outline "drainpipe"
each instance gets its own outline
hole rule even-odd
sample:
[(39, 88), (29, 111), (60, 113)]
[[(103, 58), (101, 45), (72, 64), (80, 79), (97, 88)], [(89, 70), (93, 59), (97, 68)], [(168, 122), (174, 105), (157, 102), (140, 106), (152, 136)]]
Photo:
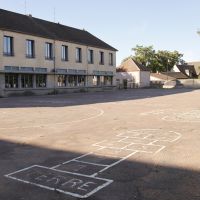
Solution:
[(53, 52), (53, 60), (54, 74), (54, 95), (56, 95), (56, 46), (55, 48), (56, 42), (54, 38), (53, 47), (54, 45)]
[(88, 91), (88, 75), (89, 75), (88, 71), (89, 67), (88, 60), (88, 46), (86, 46), (86, 83), (87, 93)]

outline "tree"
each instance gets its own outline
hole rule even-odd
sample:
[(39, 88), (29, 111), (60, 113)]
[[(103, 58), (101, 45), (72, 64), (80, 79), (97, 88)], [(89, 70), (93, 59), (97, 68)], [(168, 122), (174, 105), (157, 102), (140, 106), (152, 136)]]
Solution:
[(154, 51), (153, 46), (144, 47), (139, 45), (138, 45), (134, 48), (131, 49), (135, 52), (135, 56), (132, 57), (139, 63), (145, 66), (147, 66), (151, 65), (155, 58), (155, 49)]
[(184, 63), (183, 59), (182, 61), (183, 54), (182, 54), (177, 51), (173, 51), (173, 52), (165, 50), (159, 50), (156, 52), (153, 47), (154, 46), (149, 46), (145, 47), (140, 45), (137, 45), (136, 47), (131, 50), (133, 50), (135, 55), (133, 56), (128, 56), (130, 57), (123, 59), (126, 60), (131, 57), (139, 63), (145, 66), (150, 69), (151, 72), (163, 72), (169, 70), (176, 64)]
[(174, 65), (178, 64), (182, 64), (184, 61), (182, 60), (183, 54), (182, 54), (177, 51), (175, 51), (171, 52), (166, 50), (162, 51), (164, 50), (159, 50), (156, 54), (157, 59), (159, 64), (159, 70), (157, 71), (167, 71), (172, 69)]

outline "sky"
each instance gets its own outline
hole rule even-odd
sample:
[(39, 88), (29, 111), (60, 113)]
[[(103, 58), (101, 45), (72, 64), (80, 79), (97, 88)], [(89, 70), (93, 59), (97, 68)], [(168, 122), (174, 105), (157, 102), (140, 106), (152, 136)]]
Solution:
[(153, 45), (156, 50), (168, 50), (172, 51), (177, 50), (184, 54), (184, 59), (187, 61), (200, 61), (200, 35), (197, 34), (197, 30), (200, 29), (200, 0), (75, 0), (0, 0), (0, 8), (24, 14), (32, 14), (32, 16), (50, 21), (54, 21), (69, 26), (81, 29), (84, 29), (106, 42), (117, 49), (117, 65), (119, 65), (124, 58), (134, 54), (131, 50), (136, 44), (146, 46)]

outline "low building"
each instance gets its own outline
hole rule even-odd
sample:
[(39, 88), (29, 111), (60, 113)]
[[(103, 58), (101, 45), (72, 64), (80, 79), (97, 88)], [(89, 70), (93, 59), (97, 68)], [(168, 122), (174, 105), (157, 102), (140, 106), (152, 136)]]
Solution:
[(4, 96), (20, 94), (44, 94), (58, 92), (64, 92), (86, 90), (101, 90), (105, 88), (112, 89), (116, 87), (115, 74), (116, 76), (116, 49), (96, 37), (87, 31), (78, 29), (32, 17), (31, 15), (24, 15), (0, 9), (0, 96)]
[(160, 84), (164, 84), (164, 82), (169, 81), (175, 80), (175, 78), (173, 77), (171, 77), (165, 74), (161, 73), (151, 73), (150, 76), (150, 80), (151, 82), (157, 84), (155, 83)]
[(193, 65), (195, 69), (196, 73), (199, 79), (200, 77), (200, 61), (196, 61), (192, 62), (188, 62), (189, 65)]
[(129, 59), (125, 61), (117, 68), (117, 72), (116, 77), (118, 87), (127, 88), (138, 88), (149, 87), (150, 85), (150, 71), (144, 66), (135, 61), (134, 59), (130, 58)]
[(180, 80), (184, 80), (186, 79), (187, 81), (188, 77), (189, 76), (187, 76), (181, 72), (161, 72), (159, 73), (151, 73), (150, 76), (151, 86), (156, 87), (170, 88), (176, 87)]
[(186, 78), (197, 78), (198, 76), (195, 69), (194, 65), (184, 64), (182, 65), (175, 65), (171, 70), (171, 72), (177, 72), (181, 73), (180, 72), (186, 76), (188, 77)]

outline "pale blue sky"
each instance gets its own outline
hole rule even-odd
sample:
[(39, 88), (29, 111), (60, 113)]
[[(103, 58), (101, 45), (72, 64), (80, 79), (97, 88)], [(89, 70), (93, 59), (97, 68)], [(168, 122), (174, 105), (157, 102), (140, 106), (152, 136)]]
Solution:
[[(31, 14), (35, 17), (41, 18), (47, 20), (54, 21), (54, 6), (56, 9), (56, 22), (82, 29), (83, 28), (105, 41), (119, 50), (117, 54), (117, 63), (119, 64), (123, 58), (128, 56), (132, 53), (130, 49), (138, 44), (143, 45), (153, 45), (156, 49), (173, 50), (177, 50), (185, 54), (184, 59), (188, 61), (200, 60), (200, 36), (198, 36), (196, 32), (198, 28), (200, 29), (200, 0), (116, 0), (36, 0), (26, 0), (27, 14)], [(0, 8), (9, 10), (25, 14), (25, 0), (0, 0)]]

